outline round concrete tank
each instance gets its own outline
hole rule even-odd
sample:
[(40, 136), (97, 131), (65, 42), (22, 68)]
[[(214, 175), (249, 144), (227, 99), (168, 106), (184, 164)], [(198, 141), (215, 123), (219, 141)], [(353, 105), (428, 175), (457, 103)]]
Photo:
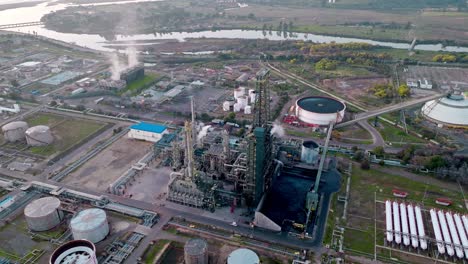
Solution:
[(96, 243), (104, 239), (108, 235), (109, 231), (109, 227), (105, 211), (101, 209), (94, 208), (90, 209), (87, 209), (80, 212), (71, 220), (70, 225), (74, 240), (75, 239), (85, 239), (90, 241)]
[(235, 103), (233, 107), (234, 112), (239, 112), (241, 109), (241, 105), (239, 103)]
[(319, 153), (319, 146), (316, 142), (312, 141), (304, 141), (302, 145), (301, 152), (301, 161), (306, 163), (309, 164), (314, 164), (318, 161)]
[(245, 92), (245, 89), (237, 88), (234, 91), (234, 98), (236, 99), (242, 96), (244, 96)]
[(45, 197), (43, 198), (37, 199), (28, 204), (24, 209), (24, 213), (26, 221), (30, 230), (35, 231), (45, 231), (53, 228), (59, 224), (63, 218), (63, 212), (59, 208), (61, 203), (60, 200), (54, 197)]
[(22, 121), (16, 121), (7, 124), (2, 127), (2, 130), (5, 140), (9, 142), (14, 142), (25, 139), (25, 133), (28, 128), (28, 124), (26, 122)]
[(229, 101), (224, 101), (223, 106), (223, 111), (230, 111), (230, 106), (231, 106)]
[(302, 121), (309, 124), (313, 125), (322, 126), (329, 125), (330, 122), (334, 122), (336, 123), (341, 122), (344, 116), (346, 107), (345, 104), (333, 98), (317, 96), (309, 97), (302, 98), (296, 101), (296, 116)]
[(54, 139), (51, 132), (50, 128), (47, 126), (39, 125), (30, 128), (26, 130), (25, 134), (26, 136), (27, 144), (30, 146), (43, 146), (48, 145), (52, 143)]
[(208, 263), (208, 259), (207, 248), (208, 246), (206, 241), (202, 239), (196, 238), (187, 241), (184, 247), (184, 256), (185, 264), (206, 264)]
[(461, 95), (451, 95), (451, 96), (427, 102), (422, 108), (421, 112), (423, 116), (432, 121), (438, 124), (444, 124), (450, 126), (468, 128), (468, 99), (466, 99)]
[(96, 250), (95, 246), (92, 242), (85, 240), (73, 240), (62, 245), (53, 252), (49, 260), (49, 264), (69, 264), (73, 263), (80, 264), (98, 264), (96, 256)]
[(240, 106), (240, 109), (244, 109), (247, 106), (248, 102), (248, 98), (245, 96), (241, 96), (237, 98), (237, 102)]
[(234, 251), (228, 256), (227, 260), (227, 264), (259, 264), (260, 260), (257, 254), (253, 251), (249, 249), (243, 248), (241, 248)]
[(247, 105), (244, 109), (244, 114), (251, 114), (252, 112), (252, 107), (249, 105)]

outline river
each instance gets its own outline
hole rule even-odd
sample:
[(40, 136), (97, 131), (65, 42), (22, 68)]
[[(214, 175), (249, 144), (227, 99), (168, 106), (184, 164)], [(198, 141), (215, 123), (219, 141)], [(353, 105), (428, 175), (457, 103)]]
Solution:
[[(174, 39), (180, 41), (184, 41), (189, 38), (202, 38), (253, 39), (288, 40), (300, 40), (324, 43), (334, 42), (338, 43), (361, 42), (399, 49), (408, 49), (411, 43), (403, 43), (380, 41), (376, 41), (368, 39), (353, 38), (300, 33), (286, 34), (289, 36), (284, 36), (275, 32), (271, 34), (256, 30), (235, 30), (202, 31), (198, 32), (176, 32), (161, 34), (162, 33), (153, 34), (119, 35), (115, 36), (116, 41), (125, 41), (131, 43), (143, 40), (145, 41), (169, 39)], [(35, 32), (39, 35), (50, 38), (75, 44), (80, 46), (102, 51), (113, 51), (112, 44), (116, 49), (119, 45), (111, 41), (107, 41), (104, 37), (96, 34), (85, 34), (63, 33), (47, 29), (42, 26), (32, 26), (28, 27), (9, 29), (12, 31), (27, 33)], [(4, 10), (0, 12), (0, 25), (38, 21), (46, 14), (76, 5), (58, 3), (54, 3), (58, 0), (51, 0), (29, 7), (24, 7)], [(468, 47), (462, 47), (450, 46), (444, 47), (440, 44), (421, 44), (415, 46), (415, 50), (435, 51), (468, 52)], [(83, 4), (83, 6), (98, 5), (161, 1), (164, 0), (127, 0), (129, 1), (110, 2), (91, 4)], [(148, 45), (148, 43), (136, 43), (135, 45)]]

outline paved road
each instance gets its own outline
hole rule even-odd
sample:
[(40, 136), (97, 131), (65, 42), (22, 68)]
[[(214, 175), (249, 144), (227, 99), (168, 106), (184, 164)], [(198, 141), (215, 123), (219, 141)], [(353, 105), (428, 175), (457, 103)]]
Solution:
[(367, 120), (362, 120), (358, 122), (358, 125), (362, 127), (362, 128), (366, 130), (370, 133), (372, 137), (373, 143), (370, 147), (375, 148), (377, 146), (385, 146), (385, 142), (382, 136), (378, 130), (373, 126), (368, 123)]

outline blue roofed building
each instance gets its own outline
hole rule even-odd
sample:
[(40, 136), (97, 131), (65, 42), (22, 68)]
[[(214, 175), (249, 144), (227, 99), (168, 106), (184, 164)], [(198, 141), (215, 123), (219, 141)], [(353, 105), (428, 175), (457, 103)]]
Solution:
[(165, 126), (158, 124), (149, 123), (145, 122), (140, 122), (142, 123), (135, 124), (131, 126), (128, 135), (129, 138), (153, 142), (157, 142), (162, 138), (164, 134), (168, 134), (169, 133), (166, 126)]

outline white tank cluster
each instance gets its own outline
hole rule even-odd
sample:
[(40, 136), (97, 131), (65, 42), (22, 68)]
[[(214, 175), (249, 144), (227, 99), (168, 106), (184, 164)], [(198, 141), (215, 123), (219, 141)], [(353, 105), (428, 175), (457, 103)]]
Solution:
[(38, 125), (30, 128), (25, 131), (26, 138), (28, 146), (45, 146), (50, 144), (53, 143), (54, 139), (51, 131), (49, 127), (47, 126), (42, 125)]
[(446, 254), (451, 257), (455, 256), (460, 259), (464, 258), (468, 259), (468, 240), (467, 236), (468, 232), (468, 218), (464, 215), (460, 216), (458, 213), (446, 212), (435, 209), (431, 209), (430, 212), (437, 247), (439, 254)]
[(62, 245), (53, 252), (49, 260), (49, 264), (69, 264), (73, 263), (78, 264), (98, 264), (96, 253), (96, 249), (95, 245), (91, 242), (86, 240), (73, 240)]
[(399, 203), (395, 201), (391, 201), (387, 200), (385, 203), (386, 225), (386, 239), (388, 243), (394, 243), (398, 245), (411, 246), (414, 248), (420, 248), (423, 250), (427, 250), (427, 239), (425, 234), (423, 220), (420, 206), (414, 206), (411, 204)]
[(95, 208), (87, 209), (80, 212), (71, 220), (70, 225), (74, 240), (75, 239), (84, 239), (96, 243), (104, 239), (108, 235), (109, 231), (109, 226), (106, 214), (104, 210)]
[(252, 105), (255, 103), (256, 97), (255, 90), (251, 89), (246, 92), (246, 88), (244, 87), (241, 87), (234, 89), (234, 94), (235, 104), (233, 101), (232, 103), (228, 101), (223, 102), (223, 111), (230, 111), (232, 105), (234, 113), (235, 112), (239, 112), (244, 111), (244, 114), (251, 114), (253, 109)]
[(63, 213), (60, 209), (60, 205), (61, 203), (59, 199), (54, 197), (42, 197), (44, 198), (37, 199), (28, 204), (24, 209), (24, 213), (26, 221), (30, 230), (35, 231), (44, 231), (49, 230), (60, 224), (60, 223), (63, 218)]
[(7, 124), (2, 127), (2, 130), (5, 140), (9, 142), (14, 142), (22, 140), (25, 138), (25, 133), (29, 127), (27, 123), (23, 121), (15, 121)]

